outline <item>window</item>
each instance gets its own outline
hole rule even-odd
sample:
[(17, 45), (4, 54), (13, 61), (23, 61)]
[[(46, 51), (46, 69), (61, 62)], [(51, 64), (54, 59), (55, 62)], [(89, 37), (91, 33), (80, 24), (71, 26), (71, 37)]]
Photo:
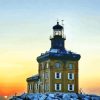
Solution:
[(73, 64), (69, 64), (69, 69), (73, 69)]
[(44, 79), (44, 72), (40, 73), (40, 81), (43, 81)]
[(55, 89), (56, 91), (60, 91), (61, 89), (61, 84), (57, 84), (59, 83), (55, 84)]
[(74, 78), (74, 73), (68, 73), (68, 78), (69, 80), (73, 80)]
[(61, 72), (55, 72), (55, 79), (61, 79)]
[(61, 64), (57, 62), (56, 61), (55, 66), (56, 68), (60, 68), (61, 66)]
[(45, 79), (48, 79), (48, 73), (46, 71), (45, 75)]
[(44, 73), (42, 73), (42, 78), (44, 78)]
[(74, 84), (68, 84), (68, 91), (74, 91)]
[(44, 85), (40, 85), (40, 89), (41, 91), (44, 90)]
[(29, 90), (32, 90), (32, 84), (29, 84)]
[(48, 84), (45, 84), (45, 90), (49, 90), (49, 88)]
[(44, 69), (44, 63), (41, 64), (42, 69)]
[(35, 84), (35, 89), (38, 90), (38, 84)]

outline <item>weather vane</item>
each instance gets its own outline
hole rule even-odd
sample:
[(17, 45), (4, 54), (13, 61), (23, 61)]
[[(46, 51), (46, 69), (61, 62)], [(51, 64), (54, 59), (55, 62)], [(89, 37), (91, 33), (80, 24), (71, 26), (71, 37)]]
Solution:
[(64, 26), (63, 21), (64, 23), (64, 20), (60, 20), (62, 21), (62, 26)]

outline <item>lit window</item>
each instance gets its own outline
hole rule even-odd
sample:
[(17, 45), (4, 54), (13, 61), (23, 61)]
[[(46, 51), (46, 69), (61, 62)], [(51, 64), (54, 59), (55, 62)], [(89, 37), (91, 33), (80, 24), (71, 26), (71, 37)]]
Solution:
[(73, 64), (69, 64), (69, 69), (73, 69)]
[(55, 79), (61, 79), (61, 72), (55, 72)]
[(69, 80), (73, 80), (74, 78), (74, 73), (68, 73), (68, 78)]
[(61, 84), (55, 84), (55, 89), (56, 91), (60, 91), (61, 89)]
[(68, 84), (68, 91), (74, 91), (74, 84)]
[(60, 68), (61, 66), (61, 64), (57, 62), (56, 61), (55, 66), (56, 68)]

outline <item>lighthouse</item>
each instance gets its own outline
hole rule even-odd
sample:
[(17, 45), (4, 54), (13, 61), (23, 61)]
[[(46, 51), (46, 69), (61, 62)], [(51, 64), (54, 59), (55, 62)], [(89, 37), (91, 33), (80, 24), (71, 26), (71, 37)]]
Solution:
[(52, 27), (53, 31), (53, 34), (50, 36), (51, 46), (48, 51), (45, 52), (40, 54), (37, 58), (38, 66), (38, 74), (36, 75), (34, 75), (26, 79), (27, 81), (27, 89), (28, 93), (38, 93), (55, 92), (59, 92), (74, 93), (78, 93), (79, 87), (79, 81), (78, 83), (79, 78), (79, 74), (78, 69), (79, 69), (78, 62), (79, 61), (81, 57), (80, 54), (77, 54), (73, 52), (66, 49), (65, 46), (65, 42), (66, 38), (64, 34), (64, 28), (62, 24), (61, 26), (57, 20), (57, 24)]

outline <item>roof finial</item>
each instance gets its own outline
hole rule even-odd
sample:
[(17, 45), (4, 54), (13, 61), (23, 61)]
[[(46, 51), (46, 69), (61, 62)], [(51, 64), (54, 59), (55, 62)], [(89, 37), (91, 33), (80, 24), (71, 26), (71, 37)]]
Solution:
[(59, 21), (57, 17), (57, 25), (59, 25)]

